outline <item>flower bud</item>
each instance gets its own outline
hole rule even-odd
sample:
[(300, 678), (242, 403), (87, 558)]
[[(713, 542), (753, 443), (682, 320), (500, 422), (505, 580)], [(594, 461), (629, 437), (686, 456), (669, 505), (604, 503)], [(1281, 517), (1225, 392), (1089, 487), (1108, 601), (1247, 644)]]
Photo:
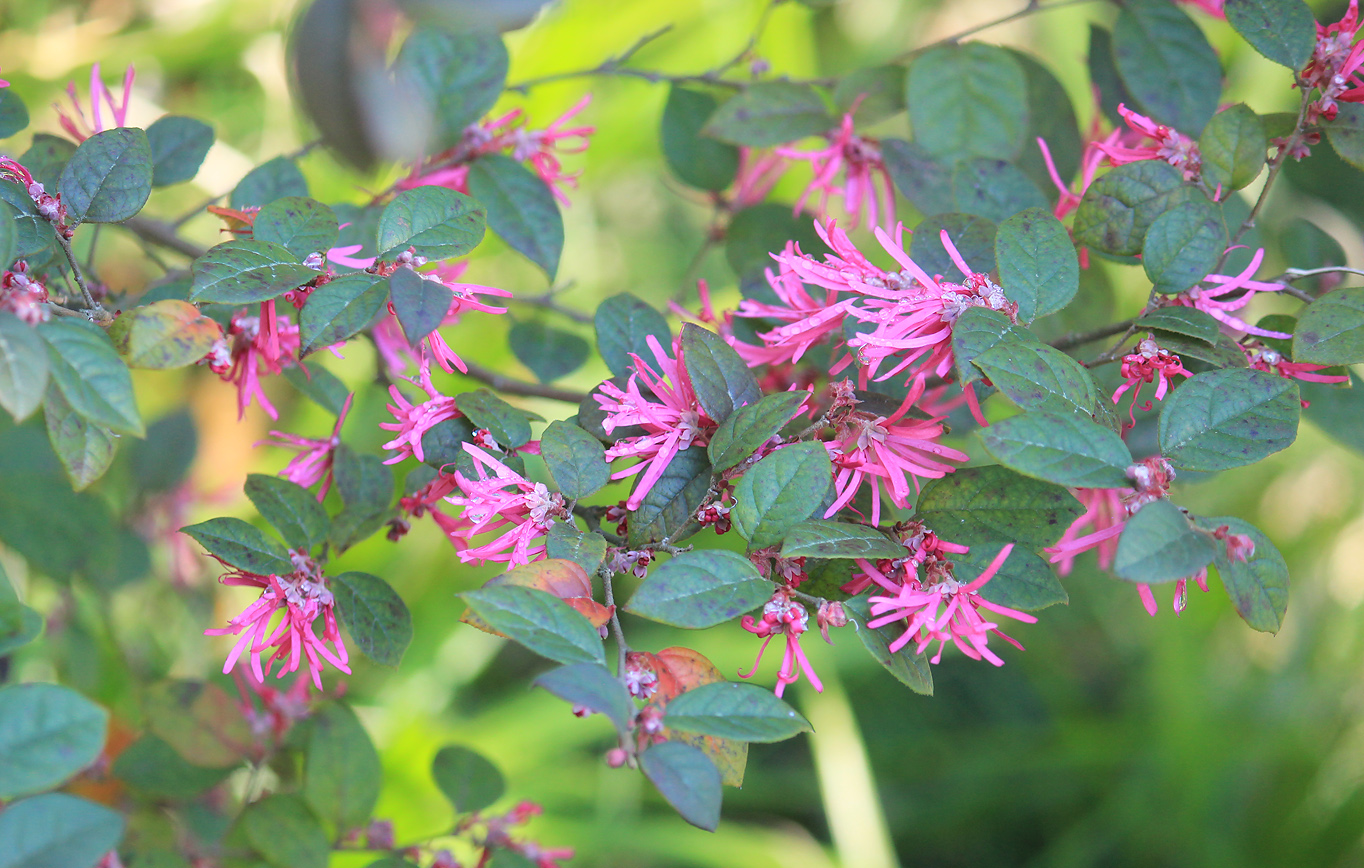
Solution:
[(625, 764), (628, 757), (627, 752), (623, 749), (618, 747), (608, 751), (605, 756), (607, 765), (612, 768), (619, 768)]

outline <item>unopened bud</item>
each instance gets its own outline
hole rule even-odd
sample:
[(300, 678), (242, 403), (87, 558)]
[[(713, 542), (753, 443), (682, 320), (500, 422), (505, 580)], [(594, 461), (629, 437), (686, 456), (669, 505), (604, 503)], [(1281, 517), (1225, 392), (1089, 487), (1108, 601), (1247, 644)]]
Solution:
[(605, 756), (607, 765), (612, 768), (621, 768), (626, 762), (629, 754), (623, 749), (618, 747), (608, 751)]
[(822, 638), (832, 645), (828, 631), (830, 627), (844, 627), (848, 622), (848, 617), (841, 602), (824, 600), (820, 604), (817, 613), (817, 622), (819, 626)]

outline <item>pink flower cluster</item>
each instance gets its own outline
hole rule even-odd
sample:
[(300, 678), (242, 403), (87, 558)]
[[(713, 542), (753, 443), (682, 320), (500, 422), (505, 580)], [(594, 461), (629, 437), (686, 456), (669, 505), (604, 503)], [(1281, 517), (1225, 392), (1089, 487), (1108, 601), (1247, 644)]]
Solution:
[(827, 146), (810, 151), (801, 151), (789, 146), (775, 148), (776, 156), (809, 163), (815, 176), (795, 204), (794, 212), (797, 216), (813, 196), (818, 195), (816, 214), (822, 218), (830, 219), (829, 202), (831, 198), (841, 198), (844, 212), (848, 215), (850, 228), (856, 228), (864, 215), (868, 226), (878, 226), (888, 231), (896, 224), (895, 189), (883, 159), (879, 142), (875, 139), (859, 135), (854, 130), (854, 117), (851, 111), (843, 116), (839, 126), (825, 134)]
[(28, 325), (36, 325), (49, 319), (51, 314), (47, 304), (49, 297), (46, 287), (35, 277), (30, 276), (27, 263), (23, 260), (17, 260), (11, 268), (0, 273), (0, 311), (5, 311), (13, 314)]
[[(89, 93), (90, 113), (88, 119), (81, 103), (74, 82), (68, 84), (66, 91), (71, 102), (70, 111), (58, 104), (53, 105), (59, 116), (60, 125), (76, 142), (83, 142), (92, 135), (111, 129), (125, 126), (135, 74), (135, 68), (130, 64), (124, 74), (121, 99), (116, 100), (113, 93), (100, 77), (100, 65), (96, 62), (91, 68)], [(109, 126), (105, 126), (101, 106), (101, 100), (106, 105), (111, 117)]]
[(298, 363), (298, 354), (301, 344), (299, 328), (291, 323), (288, 316), (275, 316), (273, 300), (261, 303), (261, 315), (249, 317), (245, 310), (238, 311), (231, 319), (224, 338), (218, 340), (202, 361), (224, 381), (235, 383), (238, 391), (239, 418), (244, 416), (246, 408), (254, 398), (258, 399), (262, 408), (273, 419), (278, 419), (278, 413), (265, 394), (260, 381), (262, 374), (279, 374), (284, 368)]
[(816, 690), (822, 692), (822, 683), (815, 672), (799, 643), (799, 637), (808, 630), (808, 612), (802, 604), (791, 599), (789, 591), (781, 587), (764, 606), (762, 614), (758, 620), (747, 614), (740, 620), (743, 629), (763, 639), (754, 665), (747, 674), (740, 672), (741, 677), (748, 678), (755, 674), (764, 653), (773, 636), (782, 635), (785, 640), (785, 650), (778, 674), (775, 695), (781, 697), (789, 684), (795, 683), (802, 671)]
[[(1178, 356), (1159, 346), (1153, 335), (1149, 334), (1138, 343), (1134, 352), (1124, 356), (1121, 367), (1121, 373), (1125, 380), (1115, 391), (1112, 397), (1113, 404), (1119, 403), (1121, 396), (1130, 389), (1133, 396), (1129, 406), (1129, 423), (1124, 424), (1125, 429), (1135, 426), (1135, 412), (1142, 384), (1156, 383), (1154, 400), (1159, 401), (1167, 394), (1175, 376), (1190, 376)], [(1152, 409), (1153, 403), (1149, 401), (1140, 408), (1146, 412)]]
[(1318, 98), (1308, 106), (1307, 121), (1311, 125), (1323, 120), (1332, 120), (1338, 115), (1340, 102), (1364, 102), (1364, 76), (1360, 73), (1364, 64), (1364, 43), (1355, 43), (1361, 25), (1357, 0), (1351, 0), (1341, 21), (1328, 25), (1317, 24), (1317, 40), (1312, 57), (1302, 72), (1303, 87), (1316, 88), (1319, 92)]
[[(452, 519), (437, 513), (437, 520), (452, 541), (462, 562), (480, 564), (489, 561), (506, 563), (510, 567), (528, 563), (545, 557), (545, 536), (556, 521), (569, 521), (569, 512), (561, 494), (549, 491), (545, 484), (528, 480), (488, 452), (470, 443), (464, 443), (463, 448), (473, 459), (475, 476), (469, 477), (458, 471), (453, 475), (456, 491), (444, 498), (450, 503), (463, 508), (460, 517)], [(472, 538), (491, 532), (499, 532), (500, 536), (480, 546), (471, 545)]]

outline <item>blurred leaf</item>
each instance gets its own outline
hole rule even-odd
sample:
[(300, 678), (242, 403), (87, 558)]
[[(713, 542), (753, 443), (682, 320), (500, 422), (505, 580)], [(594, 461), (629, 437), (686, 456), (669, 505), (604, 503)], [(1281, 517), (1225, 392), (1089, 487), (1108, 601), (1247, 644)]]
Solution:
[[(1019, 546), (1035, 550), (1055, 543), (1063, 533), (1084, 511), (1079, 501), (1064, 487), (1030, 478), (1000, 466), (964, 467), (948, 476), (925, 483), (915, 507), (915, 517), (925, 523), (943, 539), (965, 543), (986, 539), (1017, 542)], [(900, 554), (879, 557), (904, 557)]]
[(473, 392), (467, 392), (456, 395), (456, 404), (475, 426), (489, 431), (500, 446), (507, 449), (519, 448), (530, 441), (531, 429), (525, 413), (507, 403), (486, 389), (480, 389)]
[(334, 454), (334, 478), (346, 509), (334, 518), (330, 536), (333, 543), (343, 548), (371, 534), (380, 526), (393, 498), (394, 482), (392, 471), (377, 455), (358, 454), (343, 443)]
[(1124, 471), (1133, 461), (1126, 445), (1117, 434), (1082, 415), (1028, 412), (993, 424), (980, 434), (986, 450), (1003, 464), (1025, 475), (1070, 487), (1127, 487), (1129, 483)]
[(668, 703), (664, 723), (670, 728), (750, 742), (778, 742), (812, 730), (808, 721), (785, 702), (767, 690), (754, 685), (727, 682), (705, 685), (683, 693)]
[(145, 696), (145, 713), (150, 731), (170, 745), (181, 758), (198, 766), (217, 769), (229, 769), (239, 765), (254, 742), (251, 726), (236, 701), (216, 684), (192, 681), (165, 681), (151, 686)]
[(614, 375), (623, 376), (632, 372), (634, 363), (630, 357), (633, 353), (647, 360), (653, 360), (647, 344), (648, 336), (654, 336), (662, 348), (670, 348), (672, 344), (671, 332), (665, 318), (657, 310), (630, 293), (621, 293), (604, 300), (594, 315), (595, 328), (598, 351)]
[(34, 178), (49, 190), (55, 189), (64, 167), (76, 150), (76, 144), (67, 139), (45, 133), (35, 133), (30, 146), (19, 158), (19, 162), (28, 169)]
[[(199, 302), (214, 302), (226, 304), (245, 304), (273, 299), (283, 293), (309, 282), (319, 276), (318, 272), (301, 264), (299, 258), (286, 248), (265, 241), (233, 240), (215, 246), (195, 262), (193, 267), (194, 281), (190, 299)], [(347, 278), (339, 278), (328, 286)], [(310, 305), (315, 296), (308, 299)]]
[(596, 663), (579, 663), (553, 669), (537, 677), (533, 684), (572, 704), (604, 715), (614, 724), (618, 732), (624, 733), (628, 731), (634, 708), (629, 695), (622, 683), (603, 666)]
[(1202, 176), (1209, 186), (1229, 191), (1244, 188), (1257, 177), (1265, 164), (1268, 144), (1263, 123), (1258, 115), (1243, 104), (1238, 103), (1222, 110), (1211, 119), (1199, 140)]
[(1302, 398), (1309, 400), (1309, 406), (1303, 409), (1303, 416), (1334, 439), (1358, 452), (1364, 452), (1364, 426), (1359, 426), (1359, 419), (1364, 418), (1364, 383), (1352, 371), (1349, 383), (1344, 387), (1304, 382), (1300, 384)]
[(1215, 550), (1212, 538), (1193, 529), (1189, 520), (1179, 508), (1167, 500), (1157, 500), (1144, 506), (1126, 521), (1112, 565), (1116, 575), (1127, 580), (1149, 584), (1168, 582), (1192, 575), (1212, 561)]
[(184, 800), (193, 798), (222, 782), (232, 772), (232, 768), (205, 768), (189, 763), (169, 744), (154, 734), (146, 734), (136, 740), (120, 753), (112, 768), (113, 774), (128, 785), (150, 796), (160, 799)]
[(857, 125), (870, 125), (894, 116), (906, 110), (904, 98), (904, 84), (907, 72), (905, 67), (893, 64), (855, 69), (840, 78), (832, 93), (834, 103), (839, 113), (844, 114), (853, 112)]
[(440, 280), (429, 280), (409, 268), (398, 268), (388, 278), (389, 299), (409, 344), (415, 346), (443, 323), (454, 299), (454, 292)]
[(43, 631), (46, 620), (35, 610), (19, 602), (8, 585), (8, 579), (0, 573), (0, 659), (37, 639)]
[(459, 815), (482, 810), (497, 801), (505, 793), (505, 780), (497, 767), (479, 753), (461, 746), (449, 745), (441, 749), (433, 760), (432, 775), (437, 785)]
[(1315, 20), (1311, 9), (1301, 0), (1226, 0), (1224, 11), (1228, 23), (1262, 56), (1295, 72), (1301, 70), (1311, 58), (1316, 44)]
[[(994, 576), (979, 591), (980, 596), (992, 603), (1024, 611), (1034, 611), (1058, 604), (1068, 604), (1069, 597), (1051, 565), (1036, 554), (1016, 545)], [(951, 537), (953, 541), (970, 543), (969, 553), (951, 555), (958, 581), (969, 583), (983, 573), (1006, 543), (997, 538), (987, 542), (963, 537)]]
[(950, 160), (977, 157), (1011, 160), (1019, 155), (1025, 130), (1028, 126), (1027, 87), (1022, 67), (1006, 49), (975, 42), (935, 47), (917, 56), (909, 69), (906, 90), (911, 125), (917, 142), (935, 157)]
[(568, 604), (544, 591), (510, 585), (502, 585), (466, 592), (460, 595), (476, 613), (495, 629), (537, 654), (564, 664), (590, 662), (604, 664), (605, 659), (601, 641), (596, 629)]
[(181, 528), (181, 532), (188, 534), (202, 545), (209, 553), (217, 556), (229, 564), (260, 575), (286, 575), (295, 571), (286, 548), (281, 544), (241, 519), (230, 517), (221, 517)]
[(748, 365), (729, 344), (713, 332), (691, 323), (684, 323), (681, 332), (681, 361), (691, 382), (697, 401), (708, 416), (717, 422), (723, 422), (735, 409), (760, 400), (762, 394)]
[(331, 586), (336, 602), (336, 608), (353, 640), (370, 659), (384, 666), (396, 667), (412, 640), (413, 632), (411, 615), (405, 603), (385, 580), (369, 573), (350, 571), (331, 577)]
[(773, 594), (773, 585), (764, 579), (748, 559), (737, 553), (721, 550), (698, 550), (679, 554), (655, 569), (641, 584), (625, 607), (631, 613), (677, 627), (701, 629), (729, 621), (764, 604)]
[(337, 244), (339, 231), (337, 218), (329, 207), (312, 199), (300, 196), (288, 196), (274, 200), (261, 208), (252, 225), (252, 237), (256, 240), (275, 244), (286, 249), (300, 260), (313, 253), (325, 253)]
[(1288, 604), (1289, 588), (1289, 570), (1284, 557), (1265, 534), (1248, 522), (1234, 517), (1198, 518), (1197, 523), (1205, 529), (1214, 530), (1225, 525), (1231, 533), (1248, 535), (1254, 543), (1255, 550), (1244, 562), (1228, 558), (1226, 546), (1215, 542), (1213, 561), (1225, 588), (1238, 613), (1249, 626), (1261, 632), (1277, 633), (1282, 625)]
[(725, 256), (732, 269), (740, 278), (761, 277), (763, 270), (774, 265), (771, 254), (782, 251), (790, 241), (798, 244), (803, 252), (816, 257), (828, 250), (813, 228), (814, 215), (803, 212), (795, 216), (789, 206), (774, 202), (764, 202), (736, 211), (731, 218), (725, 236)]
[(309, 717), (304, 762), (302, 796), (315, 815), (330, 822), (338, 833), (361, 826), (369, 819), (378, 799), (383, 777), (379, 754), (364, 727), (351, 708), (338, 702), (325, 704)]
[(1062, 352), (1042, 343), (1005, 340), (971, 359), (972, 363), (981, 369), (996, 387), (1022, 409), (1061, 413), (1076, 411), (1089, 414), (1099, 396), (1089, 372), (1078, 362)]
[(1253, 463), (1292, 444), (1296, 436), (1300, 410), (1299, 391), (1295, 381), (1259, 370), (1217, 370), (1196, 375), (1179, 386), (1162, 402), (1159, 427), (1161, 453), (1175, 468), (1204, 471), (1224, 470)]
[(1036, 58), (1021, 51), (1008, 49), (1023, 70), (1028, 93), (1028, 126), (1024, 134), (1020, 155), (1014, 162), (1046, 195), (1048, 201), (1054, 202), (1059, 196), (1036, 139), (1041, 138), (1046, 144), (1061, 182), (1069, 184), (1078, 171), (1085, 143), (1081, 136), (1069, 93), (1049, 68)]
[(48, 357), (52, 381), (71, 406), (81, 417), (117, 432), (141, 437), (144, 433), (143, 422), (138, 412), (129, 372), (105, 333), (93, 324), (64, 318), (40, 324), (37, 332), (48, 343)]
[(984, 375), (971, 363), (975, 358), (1002, 343), (1013, 341), (1035, 342), (1035, 337), (1025, 328), (1012, 323), (1005, 314), (983, 307), (975, 306), (967, 309), (959, 316), (952, 331), (952, 347), (958, 382), (968, 385), (982, 379)]
[(831, 484), (833, 472), (828, 452), (823, 443), (796, 443), (772, 452), (747, 471), (735, 486), (734, 495), (737, 502), (731, 514), (735, 531), (748, 542), (750, 551), (780, 544), (790, 529), (806, 519), (818, 508)]
[(261, 207), (284, 197), (307, 197), (309, 193), (307, 182), (293, 160), (283, 156), (279, 156), (257, 166), (245, 175), (234, 189), (230, 197), (230, 207), (238, 210), (248, 207)]
[(898, 680), (919, 695), (933, 696), (933, 677), (928, 659), (922, 654), (916, 654), (906, 647), (893, 654), (889, 649), (890, 644), (900, 636), (893, 625), (872, 629), (866, 626), (869, 616), (867, 597), (859, 596), (846, 601), (842, 605), (857, 627), (856, 632), (861, 642), (871, 656)]
[(509, 334), (509, 344), (514, 354), (535, 376), (541, 383), (549, 383), (577, 370), (586, 362), (590, 354), (590, 348), (587, 341), (575, 334), (549, 326), (539, 320), (518, 322), (512, 325)]
[(21, 422), (42, 404), (49, 377), (49, 365), (46, 347), (34, 329), (7, 311), (0, 311), (0, 404), (17, 422)]
[(722, 795), (721, 777), (713, 762), (699, 749), (690, 745), (673, 741), (654, 745), (639, 755), (640, 766), (645, 775), (675, 810), (689, 823), (707, 831), (713, 831), (718, 827)]
[(563, 220), (551, 188), (535, 174), (513, 158), (500, 154), (490, 154), (475, 160), (469, 168), (468, 185), (470, 193), (486, 210), (488, 227), (513, 248), (541, 267), (552, 282), (556, 275), (564, 242)]
[(1003, 160), (988, 158), (975, 158), (958, 162), (952, 176), (955, 211), (978, 216), (996, 222), (1004, 220), (1028, 209), (1044, 209), (1047, 199), (1031, 178), (1014, 165)]
[(108, 722), (108, 713), (72, 689), (55, 684), (15, 684), (0, 689), (0, 798), (9, 799), (59, 786), (96, 760), (104, 746)]
[(27, 108), (20, 97), (10, 87), (0, 89), (0, 138), (7, 138), (16, 134), (28, 126), (30, 118)]
[(150, 425), (145, 438), (129, 445), (128, 456), (134, 482), (142, 492), (166, 492), (175, 487), (186, 475), (197, 451), (197, 434), (193, 420), (187, 411), (182, 410), (163, 417)]
[(881, 141), (883, 159), (895, 187), (919, 210), (928, 216), (952, 211), (956, 207), (952, 184), (953, 162), (941, 162), (916, 142), (884, 137)]
[(931, 216), (923, 221), (916, 229), (912, 239), (909, 252), (912, 259), (930, 275), (942, 275), (947, 281), (960, 281), (966, 278), (953, 262), (941, 240), (941, 231), (946, 230), (949, 238), (969, 267), (980, 274), (995, 271), (994, 253), (996, 228), (992, 221), (973, 215), (949, 213)]
[[(1300, 217), (1294, 217), (1280, 228), (1277, 239), (1280, 254), (1290, 267), (1305, 269), (1346, 265), (1347, 258), (1339, 242), (1312, 222)], [(1294, 284), (1313, 292), (1319, 293), (1340, 279), (1340, 275), (1328, 274), (1314, 277), (1295, 280)]]
[(298, 795), (277, 793), (268, 796), (247, 806), (242, 813), (239, 821), (248, 842), (273, 868), (327, 868), (331, 846), (326, 831)]
[(862, 559), (877, 560), (889, 558), (901, 558), (905, 556), (905, 547), (875, 528), (862, 525), (818, 519), (813, 519), (793, 525), (786, 534), (781, 549), (781, 557), (786, 558), (805, 557), (809, 558)]
[(1162, 0), (1130, 0), (1122, 9), (1113, 29), (1113, 48), (1116, 67), (1126, 88), (1143, 112), (1156, 121), (1170, 126), (1187, 136), (1197, 137), (1217, 109), (1221, 90), (1222, 70), (1217, 55), (1197, 25), (1179, 8)]
[(568, 559), (578, 564), (589, 574), (594, 573), (602, 563), (605, 557), (607, 546), (606, 540), (600, 533), (592, 532), (582, 533), (569, 522), (555, 522), (549, 530), (546, 542), (548, 559)]
[(51, 446), (65, 468), (74, 490), (80, 491), (103, 475), (112, 461), (117, 445), (115, 437), (108, 429), (90, 422), (79, 416), (54, 385), (49, 388), (45, 406), (45, 421)]
[(186, 301), (166, 299), (123, 311), (109, 326), (107, 332), (116, 349), (130, 367), (162, 370), (182, 367), (196, 363), (206, 355), (224, 334), (215, 321), (201, 314), (195, 306)]
[(123, 836), (125, 821), (117, 812), (79, 797), (62, 793), (47, 793), (11, 803), (0, 816), (0, 840), (7, 843), (0, 851), (0, 868), (93, 868), (100, 859), (117, 845)]
[(708, 93), (673, 83), (662, 116), (660, 137), (662, 152), (669, 167), (684, 183), (702, 190), (717, 192), (729, 187), (734, 180), (740, 163), (740, 152), (736, 147), (702, 135), (701, 130), (718, 105), (718, 101)]
[(1139, 318), (1136, 323), (1137, 329), (1150, 329), (1182, 335), (1193, 338), (1207, 344), (1215, 344), (1220, 333), (1219, 322), (1205, 312), (1192, 308), (1180, 306), (1156, 308)]
[(402, 47), (394, 66), (400, 89), (422, 103), (431, 128), (432, 138), (428, 151), (434, 153), (458, 144), (467, 126), (476, 122), (493, 107), (502, 92), (509, 65), (509, 55), (499, 35), (473, 29), (456, 31), (435, 26), (424, 26), (414, 29)]
[(316, 362), (312, 362), (306, 367), (301, 364), (284, 368), (283, 376), (297, 389), (331, 414), (340, 416), (343, 409), (350, 390), (332, 373)]
[(838, 124), (829, 114), (823, 99), (811, 86), (787, 81), (770, 81), (752, 84), (721, 104), (701, 129), (704, 135), (736, 145), (764, 147), (794, 142), (800, 139), (829, 131)]
[(1075, 248), (1064, 226), (1044, 208), (1029, 208), (1010, 217), (999, 225), (994, 244), (1001, 283), (1009, 299), (1018, 304), (1018, 319), (1024, 322), (1065, 309), (1079, 290), (1079, 267)]
[(381, 257), (389, 257), (412, 246), (417, 254), (433, 259), (448, 259), (464, 255), (478, 246), (484, 236), (486, 223), (483, 206), (470, 197), (443, 187), (423, 186), (418, 188), (401, 192), (386, 206), (379, 220), (377, 231), (377, 247)]
[(120, 127), (96, 133), (80, 144), (62, 171), (58, 187), (68, 214), (76, 222), (110, 223), (123, 221), (137, 214), (145, 204), (151, 192), (153, 171), (151, 153), (146, 133), (140, 129)]
[(791, 391), (764, 396), (755, 402), (741, 407), (724, 419), (710, 439), (708, 452), (713, 468), (718, 472), (734, 467), (749, 457), (793, 419), (807, 398), (807, 392)]
[(1164, 212), (1152, 222), (1146, 233), (1142, 246), (1142, 265), (1156, 292), (1168, 294), (1177, 294), (1188, 290), (1207, 277), (1216, 267), (1227, 245), (1227, 235), (1220, 211), (1211, 202), (1195, 200), (1178, 205)]
[(541, 454), (563, 496), (574, 501), (594, 494), (610, 482), (610, 469), (604, 457), (604, 449), (597, 439), (576, 425), (565, 421), (553, 421), (544, 431), (541, 441)]
[(1293, 343), (1293, 357), (1294, 361), (1321, 364), (1352, 364), (1364, 361), (1364, 288), (1349, 288), (1330, 292), (1309, 304), (1299, 317)]
[(1074, 216), (1073, 231), (1075, 242), (1109, 254), (1127, 256), (1139, 254), (1148, 229), (1158, 217), (1178, 205), (1204, 198), (1193, 188), (1185, 185), (1180, 170), (1162, 161), (1146, 160), (1118, 166), (1098, 179), (1088, 187)]
[(165, 115), (146, 128), (153, 168), (152, 185), (156, 187), (168, 186), (192, 180), (197, 174), (215, 139), (213, 128), (200, 120), (183, 116)]
[(276, 529), (291, 548), (307, 550), (326, 538), (330, 520), (322, 506), (311, 492), (294, 482), (273, 475), (249, 474), (246, 480), (244, 490), (261, 515)]
[(19, 213), (6, 203), (0, 202), (0, 268), (7, 268), (15, 260), (18, 241), (19, 221)]
[(372, 274), (360, 273), (336, 278), (321, 286), (311, 293), (299, 317), (301, 354), (306, 354), (349, 339), (370, 325), (383, 310), (389, 295), (389, 282)]

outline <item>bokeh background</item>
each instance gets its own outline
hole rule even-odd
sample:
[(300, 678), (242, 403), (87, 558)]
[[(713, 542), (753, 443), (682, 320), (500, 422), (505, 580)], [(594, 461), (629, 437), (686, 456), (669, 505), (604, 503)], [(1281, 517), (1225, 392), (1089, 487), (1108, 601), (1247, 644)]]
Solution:
[[(1350, 447), (1304, 421), (1296, 445), (1259, 465), (1177, 485), (1175, 500), (1204, 515), (1236, 515), (1263, 527), (1287, 556), (1293, 579), (1287, 622), (1277, 637), (1253, 632), (1239, 620), (1215, 579), (1177, 619), (1164, 590), (1160, 615), (1148, 618), (1131, 585), (1100, 575), (1089, 558), (1066, 581), (1072, 599), (1014, 633), (1028, 648), (999, 669), (946, 655), (931, 699), (910, 693), (873, 663), (850, 633), (835, 633), (835, 644), (805, 643), (827, 686), (822, 696), (798, 684), (793, 697), (817, 731), (782, 745), (752, 747), (744, 788), (727, 791), (723, 825), (712, 835), (685, 826), (634, 772), (607, 770), (600, 758), (613, 739), (606, 721), (574, 719), (565, 704), (526, 685), (546, 661), (459, 623), (457, 592), (479, 586), (493, 571), (462, 566), (435, 527), (422, 522), (397, 546), (378, 536), (346, 553), (337, 568), (367, 570), (390, 579), (413, 609), (417, 638), (396, 672), (360, 661), (345, 689), (381, 750), (387, 778), (377, 813), (395, 820), (399, 841), (431, 835), (449, 821), (448, 806), (429, 779), (429, 760), (444, 743), (470, 744), (502, 766), (512, 795), (545, 805), (530, 833), (546, 844), (576, 847), (580, 866), (1109, 866), (1364, 865), (1364, 455), (1364, 417)], [(219, 139), (195, 182), (155, 193), (148, 213), (171, 217), (231, 188), (254, 164), (298, 148), (314, 135), (289, 99), (285, 39), (297, 4), (278, 0), (0, 0), (0, 72), (28, 102), (35, 124), (9, 145), (20, 154), (31, 131), (57, 131), (52, 104), (70, 79), (84, 92), (91, 64), (99, 61), (111, 83), (130, 62), (138, 68), (131, 123), (142, 126), (169, 111), (211, 122)], [(697, 259), (711, 212), (706, 200), (670, 177), (661, 160), (657, 129), (667, 87), (632, 78), (574, 78), (505, 97), (498, 110), (520, 107), (541, 127), (591, 91), (582, 119), (598, 128), (588, 151), (565, 162), (583, 173), (566, 220), (561, 303), (584, 311), (625, 290), (661, 306), (674, 297), (694, 305), (693, 278), (707, 277), (721, 305), (738, 300), (737, 281), (718, 250)], [(208, 561), (197, 562), (188, 582), (173, 584), (167, 548), (156, 544), (148, 577), (132, 581), (112, 564), (104, 580), (66, 585), (30, 573), (21, 558), (0, 549), (0, 561), (29, 603), (50, 617), (46, 636), (13, 658), (11, 680), (64, 680), (109, 705), (123, 734), (139, 728), (138, 685), (162, 676), (203, 677), (217, 671), (227, 644), (201, 635), (244, 605), (242, 597), (217, 586)], [(632, 65), (678, 73), (706, 70), (732, 57), (747, 41), (765, 4), (752, 0), (562, 0), (526, 29), (510, 34), (512, 81), (594, 66), (666, 24), (674, 29), (639, 52)], [(1023, 6), (994, 0), (844, 0), (824, 6), (781, 3), (755, 49), (779, 73), (826, 77), (893, 60), (914, 47)], [(199, 369), (136, 374), (143, 413), (151, 420), (188, 405), (197, 434), (188, 522), (225, 513), (255, 519), (240, 489), (246, 472), (279, 470), (288, 454), (255, 445), (272, 428), (320, 437), (332, 418), (280, 382), (278, 424), (253, 407), (237, 422), (234, 389)], [(1094, 1), (987, 30), (980, 38), (1034, 52), (1065, 82), (1084, 130), (1095, 113), (1084, 62), (1090, 22), (1111, 23), (1116, 8)], [(1331, 176), (1329, 167), (1291, 171), (1264, 215), (1268, 226), (1305, 216), (1336, 237), (1354, 266), (1364, 266), (1364, 181)], [(1287, 73), (1258, 56), (1223, 23), (1194, 11), (1222, 58), (1228, 82), (1225, 98), (1267, 113), (1297, 106)], [(385, 412), (371, 347), (356, 340), (342, 358), (322, 362), (359, 393), (343, 435), (352, 445), (377, 451)], [(751, 663), (758, 642), (735, 625), (691, 635), (627, 620), (638, 648), (691, 644), (732, 675)], [(487, 367), (529, 378), (505, 344), (509, 324), (547, 315), (517, 304), (509, 316), (472, 318), (447, 331), (452, 347)], [(319, 149), (299, 161), (318, 200), (363, 203), (398, 174), (355, 175)], [(467, 279), (531, 295), (548, 289), (542, 273), (491, 238), (474, 253)], [(134, 295), (161, 275), (129, 235), (106, 229), (96, 259), (102, 278)], [(1137, 272), (1097, 261), (1089, 278), (1094, 317), (1137, 309), (1146, 291)], [(98, 492), (120, 511), (146, 511), (127, 454)], [(596, 358), (560, 384), (586, 390), (607, 374)], [(41, 440), (7, 429), (0, 438), (34, 451), (7, 460), (43, 462)], [(216, 243), (219, 221), (203, 215), (184, 228), (199, 243)], [(517, 402), (552, 419), (572, 414), (570, 406), (534, 400)], [(799, 175), (786, 179), (773, 198), (792, 202), (804, 184)], [(136, 817), (132, 834), (157, 835), (165, 818)], [(1313, 4), (1323, 20), (1336, 20), (1344, 4)], [(904, 135), (903, 113), (872, 131)], [(478, 385), (455, 376), (441, 382), (448, 394)], [(552, 322), (591, 338), (591, 327), (556, 318)], [(773, 654), (757, 678), (771, 684), (777, 662)]]

